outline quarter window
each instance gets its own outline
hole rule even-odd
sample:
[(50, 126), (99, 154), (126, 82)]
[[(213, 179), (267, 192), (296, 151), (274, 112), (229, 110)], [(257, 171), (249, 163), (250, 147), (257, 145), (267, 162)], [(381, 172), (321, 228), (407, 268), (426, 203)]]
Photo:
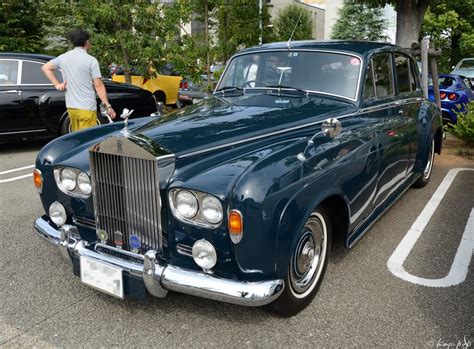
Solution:
[(364, 100), (368, 100), (376, 98), (374, 80), (374, 76), (372, 68), (372, 64), (370, 63), (367, 70), (364, 88)]
[(395, 61), (397, 77), (398, 92), (401, 93), (411, 92), (412, 85), (412, 81), (410, 75), (409, 65), (408, 61), (408, 57), (401, 55), (395, 54)]
[(14, 60), (0, 60), (0, 85), (13, 85), (17, 84), (18, 68), (18, 61)]
[(375, 83), (376, 97), (379, 99), (390, 97), (394, 95), (393, 80), (392, 65), (391, 54), (382, 54), (380, 55), (376, 55), (372, 60), (374, 74), (373, 78)]

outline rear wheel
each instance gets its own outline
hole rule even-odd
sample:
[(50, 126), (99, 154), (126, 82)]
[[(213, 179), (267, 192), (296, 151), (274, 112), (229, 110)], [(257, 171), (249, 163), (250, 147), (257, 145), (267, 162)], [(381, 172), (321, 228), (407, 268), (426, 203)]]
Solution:
[(421, 177), (417, 179), (417, 181), (412, 185), (416, 188), (421, 188), (427, 185), (431, 176), (433, 166), (435, 149), (434, 137), (433, 137), (430, 148), (426, 166)]
[(157, 102), (160, 102), (164, 104), (166, 103), (166, 94), (165, 96), (164, 92), (160, 91), (156, 91), (154, 94), (155, 98)]
[(322, 281), (327, 264), (331, 245), (331, 225), (326, 211), (322, 206), (312, 212), (299, 235), (298, 240), (291, 256), (285, 281), (285, 289), (280, 297), (267, 306), (270, 310), (280, 315), (289, 317), (295, 315), (307, 306), (315, 296)]

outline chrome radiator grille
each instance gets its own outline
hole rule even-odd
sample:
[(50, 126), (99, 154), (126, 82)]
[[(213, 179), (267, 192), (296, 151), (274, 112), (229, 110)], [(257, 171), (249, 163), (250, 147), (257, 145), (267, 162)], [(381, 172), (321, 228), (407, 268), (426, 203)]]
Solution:
[[(115, 232), (120, 231), (122, 237), (123, 249), (134, 252), (143, 253), (151, 249), (160, 252), (163, 245), (160, 216), (161, 204), (156, 160), (144, 159), (95, 151), (91, 149), (90, 154), (91, 176), (93, 187), (94, 206), (97, 229), (104, 229), (108, 234), (108, 244), (117, 247), (117, 237), (121, 236)], [(136, 243), (137, 239), (141, 242), (138, 251), (130, 246), (130, 238), (133, 234)]]

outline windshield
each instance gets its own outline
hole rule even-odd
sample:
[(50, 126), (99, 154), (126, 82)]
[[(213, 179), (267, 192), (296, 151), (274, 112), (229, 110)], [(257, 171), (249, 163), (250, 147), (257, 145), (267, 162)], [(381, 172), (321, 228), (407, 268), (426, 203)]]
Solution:
[(336, 95), (356, 100), (357, 89), (361, 66), (361, 59), (347, 54), (305, 51), (293, 51), (283, 51), (261, 52), (237, 56), (231, 61), (222, 78), (217, 90), (228, 87), (249, 88), (266, 88), (280, 86), (296, 88), (310, 91)]
[(459, 66), (458, 69), (474, 69), (474, 60), (463, 60)]

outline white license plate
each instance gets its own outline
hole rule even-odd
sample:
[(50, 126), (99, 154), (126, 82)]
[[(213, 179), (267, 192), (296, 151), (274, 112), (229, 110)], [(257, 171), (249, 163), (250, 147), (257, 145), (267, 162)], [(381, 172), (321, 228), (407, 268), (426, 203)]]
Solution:
[(124, 298), (123, 291), (123, 282), (122, 269), (82, 256), (80, 258), (80, 267), (81, 281), (90, 286), (99, 290), (122, 299)]

